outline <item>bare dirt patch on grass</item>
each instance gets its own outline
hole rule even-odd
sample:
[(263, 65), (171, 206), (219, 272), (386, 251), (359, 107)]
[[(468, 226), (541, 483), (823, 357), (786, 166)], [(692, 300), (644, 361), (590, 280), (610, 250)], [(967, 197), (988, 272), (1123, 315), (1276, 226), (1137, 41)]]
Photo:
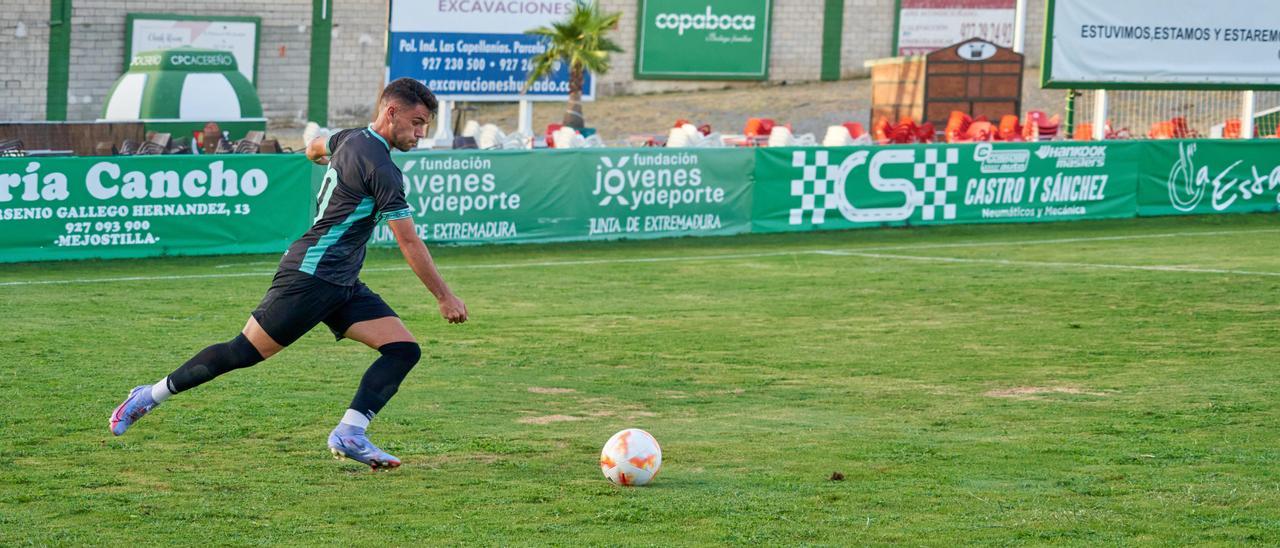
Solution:
[(544, 387), (529, 387), (527, 392), (539, 394), (565, 394), (576, 393), (575, 389), (566, 388)]
[(1111, 395), (1105, 392), (1091, 391), (1079, 387), (1067, 386), (1021, 386), (1009, 388), (986, 391), (983, 396), (1006, 398), (1034, 398), (1038, 396), (1057, 394), (1084, 395), (1104, 397)]
[(527, 417), (516, 420), (518, 422), (524, 424), (528, 424), (543, 425), (558, 422), (566, 422), (584, 420), (584, 418), (575, 416), (555, 414), (553, 415), (549, 415), (533, 417)]

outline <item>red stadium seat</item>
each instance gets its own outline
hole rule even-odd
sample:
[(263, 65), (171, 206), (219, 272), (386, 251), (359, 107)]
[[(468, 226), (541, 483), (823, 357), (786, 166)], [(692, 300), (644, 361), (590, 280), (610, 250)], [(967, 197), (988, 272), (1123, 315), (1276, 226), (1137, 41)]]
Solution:
[(882, 144), (888, 143), (890, 139), (888, 132), (891, 126), (888, 120), (884, 116), (880, 116), (872, 125), (872, 137), (875, 142)]
[(1155, 140), (1165, 140), (1175, 138), (1175, 124), (1171, 121), (1161, 121), (1159, 122), (1154, 122), (1148, 134), (1148, 138)]
[(965, 137), (968, 141), (977, 142), (984, 142), (991, 141), (997, 132), (997, 128), (991, 122), (984, 120), (979, 121), (975, 121), (966, 129)]
[(927, 122), (918, 127), (916, 133), (916, 142), (921, 143), (931, 143), (935, 142), (937, 134), (936, 128), (932, 122)]
[(773, 119), (765, 118), (749, 118), (743, 132), (745, 136), (752, 137), (767, 136), (771, 134), (773, 128), (776, 124)]
[(556, 124), (554, 123), (547, 126), (545, 135), (546, 137), (547, 147), (551, 148), (555, 148), (553, 136), (554, 132), (564, 127), (562, 124)]
[(949, 117), (947, 125), (944, 131), (944, 138), (947, 143), (963, 142), (968, 139), (966, 136), (969, 126), (973, 121), (969, 115), (960, 111), (952, 111)]
[(1004, 141), (1023, 141), (1022, 132), (1018, 117), (1011, 114), (1002, 117), (999, 125), (998, 134), (998, 139)]
[(850, 135), (853, 139), (858, 139), (867, 133), (863, 125), (857, 122), (847, 122), (842, 124), (848, 131)]
[(1223, 138), (1228, 139), (1240, 139), (1242, 135), (1242, 123), (1240, 119), (1230, 119), (1225, 122), (1223, 133)]
[(951, 117), (947, 117), (947, 127), (942, 132), (942, 138), (948, 142), (960, 142), (964, 140), (964, 134), (969, 128), (969, 124), (973, 124), (973, 118), (969, 118), (968, 114), (962, 113), (958, 110), (951, 110)]
[(1073, 139), (1079, 141), (1093, 141), (1093, 123), (1079, 123), (1074, 129)]
[(1172, 138), (1182, 139), (1191, 138), (1197, 136), (1197, 132), (1189, 128), (1185, 117), (1176, 117), (1170, 120), (1172, 127)]
[(1041, 111), (1032, 111), (1027, 114), (1027, 119), (1023, 131), (1024, 139), (1028, 141), (1050, 140), (1057, 136), (1060, 128), (1061, 120), (1060, 114), (1050, 117)]

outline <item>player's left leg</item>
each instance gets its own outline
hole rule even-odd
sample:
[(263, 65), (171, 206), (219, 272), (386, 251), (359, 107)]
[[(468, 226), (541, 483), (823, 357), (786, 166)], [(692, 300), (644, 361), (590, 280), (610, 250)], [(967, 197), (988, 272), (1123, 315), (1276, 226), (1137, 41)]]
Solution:
[[(124, 434), (133, 424), (171, 396), (180, 392), (193, 388), (227, 372), (252, 366), (268, 358), (283, 348), (268, 337), (251, 315), (243, 332), (229, 341), (208, 346), (178, 368), (155, 384), (136, 386), (124, 401), (112, 413), (109, 424), (112, 433), (117, 436)], [(256, 342), (261, 337), (266, 343)]]
[(380, 355), (366, 371), (351, 403), (340, 422), (329, 436), (329, 447), (336, 457), (345, 456), (369, 465), (374, 469), (393, 468), (400, 465), (399, 459), (374, 446), (367, 438), (365, 432), (374, 416), (381, 410), (398, 390), (400, 384), (420, 359), (420, 348), (413, 336), (385, 302), (366, 287), (362, 287), (347, 305), (325, 321), (340, 338), (347, 338), (361, 342), (379, 351)]
[(354, 292), (352, 288), (331, 284), (307, 274), (290, 270), (277, 271), (270, 287), (257, 308), (251, 313), (241, 333), (231, 340), (209, 346), (155, 384), (139, 386), (131, 391), (129, 396), (111, 415), (109, 424), (113, 435), (122, 435), (135, 422), (174, 394), (194, 388), (228, 372), (249, 367), (261, 362), (288, 346), (349, 301)]

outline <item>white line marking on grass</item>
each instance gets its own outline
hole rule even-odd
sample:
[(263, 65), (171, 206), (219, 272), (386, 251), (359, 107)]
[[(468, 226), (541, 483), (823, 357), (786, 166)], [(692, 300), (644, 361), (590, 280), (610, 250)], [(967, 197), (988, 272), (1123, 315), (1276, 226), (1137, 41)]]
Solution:
[(273, 265), (277, 265), (280, 261), (255, 261), (253, 262), (246, 262), (223, 264), (217, 265), (213, 268), (221, 269), (244, 266), (254, 266)]
[(1173, 238), (1232, 235), (1242, 235), (1262, 233), (1278, 233), (1280, 229), (1251, 229), (1249, 230), (1186, 232), (1179, 232), (1118, 236), (1109, 236), (1066, 238), (1031, 240), (1006, 240), (965, 242), (942, 244), (909, 244), (893, 246), (882, 246), (855, 248), (848, 248), (852, 251), (888, 251), (926, 249), (968, 248), (983, 247), (1061, 244)]
[(35, 280), (0, 282), (0, 287), (11, 286), (46, 285), (84, 284), (89, 283), (127, 282), (138, 281), (159, 281), (242, 277), (265, 276), (274, 274), (274, 271), (261, 271), (257, 272), (233, 273), (179, 275), (155, 276), (138, 276), (103, 278), (70, 279), (56, 280)]
[[(444, 265), (437, 267), (441, 270), (465, 270), (506, 269), (530, 267), (549, 267), (618, 264), (677, 262), (686, 261), (723, 260), (813, 254), (813, 250), (799, 250), (795, 251), (739, 254), (606, 259), (505, 263), (464, 265)], [(169, 281), (178, 280), (270, 276), (274, 274), (275, 270), (265, 271), (250, 272), (154, 276), (140, 276), (103, 278), (48, 280), (33, 280), (0, 282), (0, 287), (12, 286), (51, 285), (142, 281)], [(361, 272), (385, 272), (410, 271), (410, 267), (406, 266), (364, 268)]]
[(1033, 261), (921, 256), (843, 251), (818, 251), (823, 255), (926, 262), (973, 264), (986, 264), (1004, 266), (1021, 266), (1059, 268), (1104, 269), (1144, 271), (1261, 276), (1280, 277), (1280, 272), (1256, 271), (1187, 267), (1167, 265), (1126, 265), (1099, 263)]
[[(1251, 229), (1241, 230), (1160, 233), (1151, 234), (1027, 240), (1004, 240), (963, 242), (943, 244), (915, 244), (837, 249), (799, 249), (792, 251), (734, 254), (652, 257), (642, 258), (596, 259), (441, 266), (440, 270), (474, 270), (624, 264), (662, 263), (671, 262), (723, 260), (808, 255), (866, 255), (873, 259), (871, 251), (884, 251), (987, 247), (998, 246), (1048, 245), (1077, 243), (1191, 237), (1277, 233), (1280, 229)], [(265, 276), (273, 275), (275, 270), (265, 271), (180, 275), (112, 277), (52, 280), (25, 280), (0, 282), (0, 287), (79, 284), (146, 281), (167, 281)], [(1151, 266), (1099, 265), (1092, 263), (1026, 263), (1042, 266), (1050, 265), (1141, 270), (1195, 272), (1203, 273), (1280, 276), (1280, 273), (1213, 269), (1193, 269), (1165, 266)], [(971, 262), (988, 261), (979, 259), (956, 259), (887, 255), (882, 258), (897, 258), (907, 260), (933, 260), (943, 262)], [(406, 271), (410, 268), (406, 266), (365, 268), (362, 272), (383, 272)], [(239, 265), (274, 264), (274, 262), (246, 262)], [(989, 260), (1001, 264), (1016, 264), (1017, 261)], [(214, 268), (220, 268), (238, 265), (226, 264)]]

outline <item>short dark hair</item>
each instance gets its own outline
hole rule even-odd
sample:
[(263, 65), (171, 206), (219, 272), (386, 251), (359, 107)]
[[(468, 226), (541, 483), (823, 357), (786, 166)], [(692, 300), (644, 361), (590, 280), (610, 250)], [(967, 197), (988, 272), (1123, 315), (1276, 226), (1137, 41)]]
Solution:
[(403, 77), (393, 81), (386, 86), (380, 95), (379, 102), (393, 100), (412, 107), (423, 103), (432, 114), (437, 113), (438, 102), (433, 93), (420, 81), (407, 77)]

